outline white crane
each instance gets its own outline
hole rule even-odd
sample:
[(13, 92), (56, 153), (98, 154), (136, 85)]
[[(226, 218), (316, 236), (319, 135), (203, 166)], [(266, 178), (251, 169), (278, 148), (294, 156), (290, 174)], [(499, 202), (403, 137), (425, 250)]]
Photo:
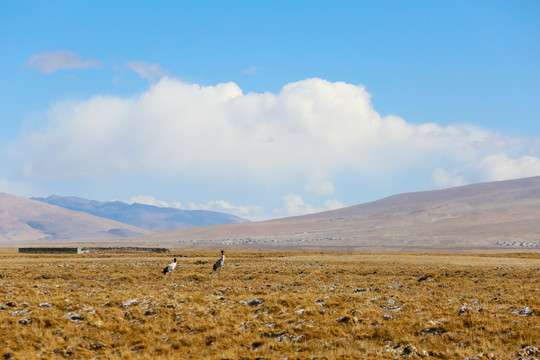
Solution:
[(221, 254), (222, 254), (221, 258), (213, 265), (213, 270), (215, 271), (223, 266), (225, 259), (224, 251), (222, 250), (221, 249)]
[(175, 257), (174, 260), (174, 261), (166, 266), (163, 271), (163, 274), (166, 275), (167, 273), (171, 273), (175, 268), (177, 264), (177, 261)]

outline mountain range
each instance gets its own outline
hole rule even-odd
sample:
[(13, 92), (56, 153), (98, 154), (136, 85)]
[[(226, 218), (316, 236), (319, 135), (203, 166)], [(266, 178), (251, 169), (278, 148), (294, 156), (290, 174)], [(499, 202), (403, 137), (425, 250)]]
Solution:
[(55, 240), (90, 239), (110, 239), (124, 237), (145, 235), (152, 232), (149, 230), (107, 219), (94, 216), (86, 213), (73, 211), (49, 204), (4, 193), (0, 193), (0, 245), (31, 244), (46, 244), (50, 241)]
[[(27, 239), (39, 243), (50, 242), (80, 244), (85, 242), (79, 239), (99, 239), (99, 243), (117, 246), (127, 245), (164, 246), (172, 248), (208, 248), (338, 250), (346, 251), (387, 250), (397, 251), (408, 250), (421, 251), (425, 249), (452, 250), (481, 249), (540, 250), (540, 176), (520, 179), (476, 184), (440, 190), (406, 193), (359, 205), (308, 215), (256, 222), (242, 222), (242, 219), (232, 218), (238, 222), (212, 225), (184, 227), (166, 231), (148, 230), (150, 223), (165, 227), (160, 221), (177, 218), (167, 210), (145, 213), (146, 206), (133, 206), (121, 203), (103, 203), (77, 198), (54, 197), (37, 201), (0, 193), (0, 244), (13, 244), (18, 240)], [(107, 214), (112, 218), (133, 223), (127, 224), (94, 216)], [(45, 200), (74, 208), (70, 210), (42, 202)], [(86, 225), (91, 219), (102, 223)], [(58, 230), (62, 225), (67, 228), (63, 233)], [(94, 212), (93, 216), (81, 211)], [(178, 224), (185, 224), (183, 219)]]
[(84, 212), (99, 217), (105, 218), (116, 221), (157, 232), (189, 227), (242, 222), (248, 221), (233, 215), (219, 212), (200, 210), (184, 210), (173, 208), (161, 207), (136, 203), (130, 204), (119, 201), (102, 202), (94, 200), (89, 200), (78, 197), (65, 197), (53, 195), (46, 198), (30, 198), (32, 199), (71, 210)]
[(520, 179), (476, 184), (440, 190), (407, 193), (391, 196), (377, 201), (315, 214), (253, 223), (217, 225), (206, 227), (184, 229), (144, 236), (145, 242), (165, 244), (169, 246), (244, 247), (301, 249), (358, 251), (374, 249), (393, 249), (397, 251), (412, 249), (497, 249), (540, 249), (540, 176)]
[(128, 204), (118, 201), (102, 202), (75, 197), (64, 197), (53, 195), (46, 198), (34, 198), (28, 199), (0, 192), (0, 245), (9, 245), (17, 243), (37, 243), (46, 244), (56, 241), (64, 241), (69, 240), (78, 241), (122, 239), (132, 237), (145, 235), (156, 232), (188, 227), (210, 225), (214, 224), (247, 221), (236, 216), (218, 212), (199, 210), (183, 210), (138, 204)]

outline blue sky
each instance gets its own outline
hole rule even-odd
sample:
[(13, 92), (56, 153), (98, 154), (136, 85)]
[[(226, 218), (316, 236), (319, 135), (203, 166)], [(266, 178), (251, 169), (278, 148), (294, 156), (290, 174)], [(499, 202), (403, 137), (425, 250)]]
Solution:
[(22, 196), (72, 195), (104, 201), (116, 199), (192, 209), (226, 211), (254, 220), (302, 214), (362, 203), (403, 192), (436, 189), (472, 183), (540, 175), (540, 2), (531, 1), (200, 1), (196, 2), (78, 1), (0, 1), (0, 120), (0, 191)]

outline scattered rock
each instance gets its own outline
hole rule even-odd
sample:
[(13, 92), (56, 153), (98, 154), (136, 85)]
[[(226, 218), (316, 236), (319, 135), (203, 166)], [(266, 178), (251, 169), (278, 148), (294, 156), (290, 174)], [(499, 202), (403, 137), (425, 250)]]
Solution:
[(462, 316), (463, 315), (467, 312), (469, 311), (467, 307), (464, 304), (460, 309), (458, 313), (458, 316)]
[(420, 334), (424, 335), (427, 334), (436, 335), (440, 335), (440, 331), (438, 329), (432, 328), (426, 328), (421, 331)]
[(417, 281), (419, 282), (426, 281), (433, 281), (433, 278), (429, 275), (425, 275), (421, 276)]
[(39, 307), (50, 307), (53, 306), (49, 303), (41, 303), (40, 302)]
[(382, 315), (383, 320), (390, 320), (394, 318), (390, 315), (385, 313), (384, 315), (383, 313), (383, 317)]
[(28, 325), (32, 323), (32, 319), (30, 318), (20, 318), (18, 322), (22, 325)]
[(356, 288), (354, 291), (354, 293), (358, 293), (367, 291), (367, 289), (363, 288)]
[(528, 306), (524, 306), (521, 310), (518, 310), (512, 307), (511, 306), (508, 310), (515, 314), (526, 317), (535, 315), (535, 311), (530, 309)]
[(138, 304), (139, 300), (137, 299), (133, 299), (126, 301), (120, 304), (119, 307), (124, 308), (131, 306), (131, 305)]
[(417, 354), (418, 352), (416, 348), (416, 347), (409, 345), (404, 348), (402, 352), (402, 356), (407, 357), (411, 357)]
[(14, 316), (19, 316), (23, 314), (28, 313), (28, 310), (27, 309), (24, 309), (20, 310), (15, 310), (10, 314)]
[(526, 346), (522, 348), (522, 349), (515, 353), (517, 357), (530, 356), (540, 356), (540, 349), (536, 348), (538, 347), (530, 346)]
[(489, 360), (494, 359), (492, 360), (497, 359), (494, 355), (495, 354), (489, 353), (490, 354), (483, 353), (479, 353), (478, 355), (474, 357), (470, 357), (463, 360), (476, 360), (487, 359)]
[(16, 303), (12, 301), (9, 301), (5, 303), (6, 306), (11, 307), (16, 307), (17, 305)]
[(73, 322), (80, 322), (85, 320), (85, 318), (80, 314), (75, 314), (69, 313), (65, 315), (68, 318)]
[(297, 335), (299, 336), (290, 335), (289, 338), (292, 342), (299, 342), (305, 338), (305, 335)]
[(286, 330), (280, 330), (282, 331), (272, 332), (268, 332), (270, 333), (263, 332), (261, 335), (261, 337), (264, 337), (277, 338), (281, 336), (286, 334)]
[(262, 305), (263, 303), (263, 301), (259, 299), (254, 299), (249, 301), (248, 300), (247, 305), (255, 307), (256, 306)]

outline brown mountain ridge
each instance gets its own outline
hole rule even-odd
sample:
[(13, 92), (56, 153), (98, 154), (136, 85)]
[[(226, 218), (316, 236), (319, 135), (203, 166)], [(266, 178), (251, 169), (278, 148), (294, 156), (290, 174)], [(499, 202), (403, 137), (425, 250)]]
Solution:
[[(36, 204), (45, 207), (50, 205), (0, 193), (0, 244), (13, 243), (18, 240), (35, 243), (62, 244), (128, 246), (156, 246), (174, 248), (264, 249), (287, 250), (332, 250), (353, 251), (376, 250), (415, 251), (424, 249), (455, 250), (473, 249), (518, 250), (540, 250), (540, 176), (520, 179), (476, 184), (440, 190), (416, 192), (391, 196), (377, 201), (320, 213), (265, 221), (193, 227), (149, 234), (143, 230), (109, 220), (98, 218), (100, 225), (89, 225), (69, 217), (78, 212), (59, 213), (58, 207), (36, 209)], [(20, 218), (16, 225), (4, 226), (14, 218)], [(62, 232), (58, 229), (68, 224), (68, 228)], [(120, 236), (137, 235), (128, 238)]]
[(377, 201), (316, 214), (251, 223), (231, 224), (185, 229), (149, 235), (143, 238), (146, 242), (182, 246), (229, 247), (254, 247), (359, 250), (369, 248), (392, 248), (396, 249), (419, 248), (451, 248), (540, 249), (540, 176), (522, 179), (475, 184), (441, 190), (407, 193), (388, 197)]
[(47, 244), (52, 241), (61, 240), (86, 239), (114, 239), (122, 237), (148, 235), (151, 231), (115, 221), (90, 215), (83, 212), (69, 210), (56, 206), (0, 192), (0, 246), (16, 246), (24, 244)]

